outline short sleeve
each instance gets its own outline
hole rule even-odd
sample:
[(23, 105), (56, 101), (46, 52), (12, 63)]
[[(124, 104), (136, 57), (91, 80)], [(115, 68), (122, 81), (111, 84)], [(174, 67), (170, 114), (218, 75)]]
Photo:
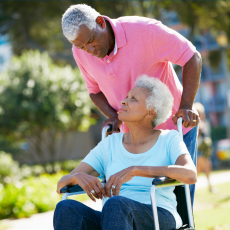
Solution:
[(178, 132), (174, 130), (171, 130), (169, 133), (169, 135), (168, 140), (169, 138), (168, 145), (168, 152), (171, 162), (172, 165), (175, 165), (177, 158), (181, 155), (185, 154), (189, 154), (188, 150), (185, 144), (181, 139)]
[(76, 48), (73, 46), (72, 50), (74, 58), (80, 70), (86, 85), (87, 89), (90, 95), (91, 93), (95, 94), (99, 93), (101, 91), (99, 87), (97, 81), (96, 83), (95, 79), (90, 76), (85, 69), (82, 64), (81, 64), (77, 54)]
[(104, 141), (99, 142), (99, 144), (89, 152), (89, 154), (81, 161), (85, 163), (86, 163), (92, 167), (102, 176), (104, 176), (104, 159), (105, 143), (106, 141), (102, 140)]
[(162, 22), (157, 21), (159, 22), (155, 23), (151, 26), (152, 32), (152, 40), (153, 50), (158, 61), (158, 62), (162, 62), (169, 61), (173, 63), (178, 65), (183, 66), (187, 63), (194, 54), (196, 51), (196, 49), (194, 45), (184, 37), (174, 30), (171, 29), (161, 23)]

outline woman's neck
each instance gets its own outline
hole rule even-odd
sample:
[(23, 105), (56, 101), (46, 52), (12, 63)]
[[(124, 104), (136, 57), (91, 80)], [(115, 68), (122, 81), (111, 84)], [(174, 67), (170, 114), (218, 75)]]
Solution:
[(124, 141), (128, 144), (132, 144), (130, 145), (137, 146), (143, 144), (151, 140), (152, 140), (153, 136), (160, 131), (150, 128), (146, 128), (140, 124), (138, 123), (131, 125), (130, 124), (126, 124), (128, 127), (130, 131), (130, 132), (125, 135), (124, 136)]

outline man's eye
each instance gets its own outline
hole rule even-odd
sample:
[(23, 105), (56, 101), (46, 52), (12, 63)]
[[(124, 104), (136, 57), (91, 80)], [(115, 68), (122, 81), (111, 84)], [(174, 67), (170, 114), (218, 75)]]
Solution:
[(89, 42), (90, 43), (92, 43), (94, 39), (95, 38), (91, 38)]

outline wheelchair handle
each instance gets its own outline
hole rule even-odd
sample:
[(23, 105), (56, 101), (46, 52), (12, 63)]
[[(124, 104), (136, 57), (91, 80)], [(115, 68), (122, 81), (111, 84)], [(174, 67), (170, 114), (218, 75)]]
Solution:
[(177, 121), (177, 129), (182, 140), (183, 142), (183, 131), (182, 127), (183, 119), (181, 116)]
[(109, 132), (113, 131), (112, 130), (112, 125), (110, 124), (106, 126), (102, 129), (102, 140), (106, 137), (106, 133)]

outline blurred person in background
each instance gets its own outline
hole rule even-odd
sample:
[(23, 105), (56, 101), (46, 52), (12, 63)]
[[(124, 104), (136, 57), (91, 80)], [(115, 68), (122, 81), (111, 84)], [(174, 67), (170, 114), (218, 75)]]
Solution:
[(206, 176), (208, 181), (209, 189), (212, 192), (216, 192), (216, 189), (212, 187), (211, 183), (210, 182), (210, 173), (212, 169), (212, 164), (210, 159), (212, 154), (212, 141), (210, 137), (210, 125), (205, 115), (205, 110), (204, 106), (201, 103), (197, 102), (193, 105), (195, 105), (197, 111), (198, 111), (200, 119), (199, 126), (198, 143), (198, 147), (197, 166), (197, 173), (199, 173), (204, 172)]
[[(110, 124), (114, 127), (112, 131), (121, 131), (125, 133), (129, 131), (128, 127), (118, 119), (117, 111), (119, 110), (120, 103), (134, 85), (134, 83), (138, 76), (144, 74), (156, 78), (165, 83), (171, 92), (174, 99), (174, 103), (171, 117), (161, 124), (155, 129), (176, 130), (176, 123), (179, 117), (183, 117), (183, 125), (184, 141), (187, 147), (195, 165), (197, 160), (197, 148), (198, 114), (193, 105), (196, 94), (199, 86), (202, 60), (200, 55), (193, 44), (180, 34), (164, 25), (159, 21), (150, 18), (134, 16), (121, 17), (117, 19), (110, 19), (109, 17), (100, 15), (96, 10), (85, 4), (77, 4), (68, 8), (64, 14), (62, 20), (62, 27), (65, 37), (73, 44), (72, 49), (74, 58), (82, 74), (91, 99), (96, 106), (107, 118), (103, 126)], [(172, 63), (179, 65), (183, 67), (182, 72), (183, 88), (173, 68)], [(192, 202), (194, 197), (195, 185), (190, 186)]]

